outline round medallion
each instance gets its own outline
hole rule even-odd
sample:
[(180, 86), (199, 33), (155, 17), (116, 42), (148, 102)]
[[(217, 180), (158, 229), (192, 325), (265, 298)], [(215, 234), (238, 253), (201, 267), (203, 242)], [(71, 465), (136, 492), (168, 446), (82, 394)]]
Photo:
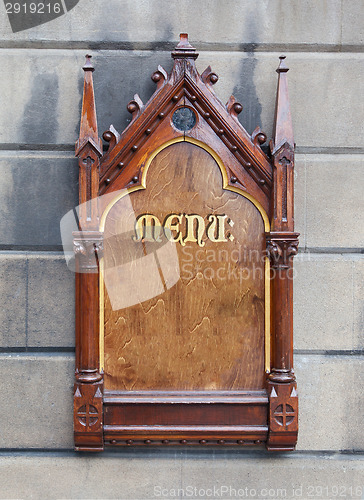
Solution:
[(196, 116), (194, 112), (190, 108), (186, 107), (178, 108), (173, 114), (172, 119), (173, 124), (178, 130), (183, 131), (187, 131), (191, 129), (195, 126), (196, 122)]

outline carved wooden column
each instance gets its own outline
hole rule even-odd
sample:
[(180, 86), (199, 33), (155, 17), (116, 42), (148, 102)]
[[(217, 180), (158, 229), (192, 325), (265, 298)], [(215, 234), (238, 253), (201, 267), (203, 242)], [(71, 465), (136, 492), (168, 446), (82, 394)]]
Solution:
[(86, 63), (84, 67), (84, 88), (80, 132), (79, 139), (76, 144), (76, 155), (79, 159), (79, 231), (74, 233), (74, 248), (76, 264), (76, 306), (77, 310), (76, 333), (76, 377), (74, 399), (74, 426), (76, 450), (92, 450), (99, 451), (103, 449), (103, 420), (102, 413), (103, 375), (100, 371), (99, 350), (99, 261), (103, 247), (103, 237), (98, 230), (99, 225), (98, 202), (99, 174), (99, 160), (102, 155), (102, 143), (98, 136), (92, 74), (94, 70), (90, 60), (92, 56), (86, 56)]
[(271, 151), (273, 159), (273, 189), (272, 222), (271, 231), (266, 234), (267, 250), (271, 265), (272, 319), (273, 350), (272, 354), (271, 371), (268, 378), (269, 412), (270, 423), (267, 449), (278, 449), (287, 450), (294, 449), (297, 440), (298, 424), (298, 402), (293, 364), (293, 276), (292, 259), (298, 250), (298, 238), (299, 234), (294, 232), (294, 192), (293, 188), (294, 174), (294, 144), (292, 124), (288, 94), (287, 77), (288, 68), (284, 64), (285, 56), (281, 56), (278, 70), (278, 83), (273, 140), (271, 144)]

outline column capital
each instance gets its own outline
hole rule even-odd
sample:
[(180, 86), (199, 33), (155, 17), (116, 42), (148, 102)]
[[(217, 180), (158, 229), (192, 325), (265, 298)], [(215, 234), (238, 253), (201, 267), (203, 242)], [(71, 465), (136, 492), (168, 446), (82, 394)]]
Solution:
[(298, 252), (298, 247), (299, 241), (298, 239), (299, 233), (293, 232), (270, 232), (266, 234), (266, 253), (270, 260), (272, 268), (287, 269), (289, 268), (289, 262)]
[(78, 266), (78, 272), (88, 273), (93, 273), (98, 272), (98, 262), (102, 255), (103, 251), (103, 233), (96, 231), (75, 231), (73, 234), (73, 247)]

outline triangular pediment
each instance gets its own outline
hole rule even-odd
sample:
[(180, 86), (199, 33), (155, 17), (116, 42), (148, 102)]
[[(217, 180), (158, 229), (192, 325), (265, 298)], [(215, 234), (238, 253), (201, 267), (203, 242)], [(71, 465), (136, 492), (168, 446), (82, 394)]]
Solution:
[[(212, 90), (219, 77), (212, 71), (210, 65), (200, 76), (195, 65), (195, 60), (198, 55), (193, 48), (186, 45), (173, 52), (174, 66), (169, 75), (160, 65), (151, 78), (156, 83), (157, 89), (145, 105), (137, 94), (129, 103), (127, 109), (132, 115), (131, 124), (119, 135), (112, 126), (102, 135), (109, 144), (109, 148), (100, 161), (100, 195), (110, 188), (114, 180), (138, 152), (156, 143), (155, 137), (160, 137), (160, 142), (166, 142), (178, 136), (196, 138), (201, 131), (205, 141), (209, 137), (210, 142), (215, 142), (227, 149), (239, 165), (230, 176), (238, 181), (244, 190), (252, 181), (263, 194), (268, 195), (272, 184), (272, 169), (270, 161), (261, 148), (267, 138), (258, 126), (251, 137), (238, 120), (238, 114), (243, 110), (242, 106), (232, 95), (225, 106)], [(199, 120), (194, 130), (178, 131), (173, 127), (172, 119), (174, 112), (180, 107), (187, 107), (193, 110)], [(214, 149), (214, 144), (206, 144)]]

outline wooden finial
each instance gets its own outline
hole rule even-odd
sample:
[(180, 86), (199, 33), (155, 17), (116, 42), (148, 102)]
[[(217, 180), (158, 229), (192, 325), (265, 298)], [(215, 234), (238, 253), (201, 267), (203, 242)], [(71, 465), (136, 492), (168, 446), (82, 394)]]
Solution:
[(181, 58), (191, 58), (195, 59), (198, 57), (198, 53), (197, 53), (195, 48), (189, 43), (188, 38), (188, 34), (186, 33), (181, 33), (180, 36), (180, 41), (176, 47), (174, 52), (172, 52), (172, 56), (174, 59)]
[(176, 48), (177, 49), (190, 49), (194, 50), (196, 49), (192, 47), (188, 40), (188, 34), (186, 33), (181, 33), (180, 36), (180, 41)]
[(290, 109), (288, 89), (287, 76), (288, 68), (285, 63), (286, 56), (283, 55), (279, 57), (280, 63), (277, 69), (278, 77), (278, 82), (275, 113), (273, 139), (273, 155), (285, 142), (294, 151), (294, 142), (292, 122)]
[(289, 70), (289, 69), (286, 65), (284, 61), (286, 58), (286, 56), (285, 55), (281, 55), (280, 57), (279, 55), (280, 62), (279, 66), (276, 71), (278, 73), (284, 72), (288, 72)]
[(86, 61), (83, 67), (84, 73), (84, 80), (83, 97), (81, 117), (80, 130), (79, 139), (76, 144), (76, 156), (78, 156), (81, 150), (89, 142), (94, 149), (101, 157), (102, 151), (102, 144), (98, 134), (96, 110), (94, 92), (92, 73), (94, 68), (91, 62), (91, 56), (86, 54)]
[(86, 71), (94, 71), (94, 68), (91, 62), (91, 60), (92, 56), (88, 54), (84, 57), (86, 57), (86, 61), (84, 67), (83, 65), (83, 70)]

